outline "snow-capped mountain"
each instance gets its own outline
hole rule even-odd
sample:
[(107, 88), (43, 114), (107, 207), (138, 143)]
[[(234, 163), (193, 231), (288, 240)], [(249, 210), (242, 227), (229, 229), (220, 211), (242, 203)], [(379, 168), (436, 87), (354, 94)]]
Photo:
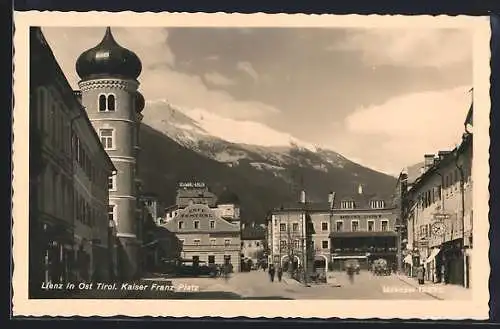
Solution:
[(356, 191), (358, 184), (362, 184), (366, 191), (390, 194), (394, 188), (395, 178), (359, 165), (331, 150), (324, 149), (298, 139), (286, 133), (280, 132), (257, 122), (235, 120), (218, 116), (210, 112), (198, 109), (187, 109), (171, 105), (163, 101), (157, 101), (146, 104), (140, 139), (141, 146), (140, 169), (145, 191), (159, 194), (167, 205), (174, 201), (176, 183), (181, 180), (203, 180), (216, 192), (224, 187), (228, 187), (240, 195), (243, 210), (251, 217), (250, 221), (261, 222), (269, 209), (278, 206), (282, 202), (297, 198), (298, 188), (306, 188), (309, 201), (326, 201), (329, 191), (337, 191), (341, 192)]
[[(163, 133), (180, 144), (203, 155), (232, 167), (239, 165), (241, 160), (247, 161), (251, 166), (259, 170), (266, 170), (281, 174), (286, 167), (293, 164), (303, 167), (308, 167), (327, 172), (330, 167), (342, 168), (348, 160), (335, 152), (322, 149), (294, 137), (289, 134), (277, 131), (260, 123), (249, 121), (240, 121), (222, 117), (201, 109), (190, 109), (174, 106), (164, 101), (149, 102), (145, 111), (144, 123)], [(316, 155), (316, 157), (297, 157), (301, 154)]]

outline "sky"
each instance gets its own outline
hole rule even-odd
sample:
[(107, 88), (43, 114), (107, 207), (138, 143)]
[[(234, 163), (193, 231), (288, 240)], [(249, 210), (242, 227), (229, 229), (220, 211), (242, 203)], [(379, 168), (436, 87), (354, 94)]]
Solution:
[[(165, 100), (181, 107), (200, 108), (226, 118), (258, 122), (312, 144), (331, 149), (358, 163), (389, 174), (398, 174), (404, 167), (422, 161), (424, 154), (453, 148), (460, 140), (464, 120), (472, 98), (469, 91), (472, 86), (472, 36), (468, 30), (427, 28), (400, 29), (392, 28), (368, 29), (338, 28), (112, 28), (117, 43), (137, 53), (143, 64), (140, 89), (147, 101)], [(83, 51), (96, 45), (104, 36), (104, 28), (48, 27), (42, 29), (46, 38), (69, 81), (76, 90), (78, 79), (75, 69), (76, 60)]]

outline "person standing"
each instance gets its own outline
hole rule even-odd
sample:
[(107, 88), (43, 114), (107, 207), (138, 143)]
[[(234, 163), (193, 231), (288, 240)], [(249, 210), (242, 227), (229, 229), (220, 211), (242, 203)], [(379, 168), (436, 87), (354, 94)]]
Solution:
[(279, 266), (277, 274), (278, 278), (278, 281), (281, 282), (283, 273), (283, 269), (280, 267)]
[(275, 270), (274, 265), (271, 264), (269, 267), (269, 274), (271, 282), (275, 282), (274, 281)]
[(422, 264), (418, 267), (417, 272), (417, 279), (419, 284), (422, 285), (424, 284), (425, 272), (425, 268), (423, 264)]

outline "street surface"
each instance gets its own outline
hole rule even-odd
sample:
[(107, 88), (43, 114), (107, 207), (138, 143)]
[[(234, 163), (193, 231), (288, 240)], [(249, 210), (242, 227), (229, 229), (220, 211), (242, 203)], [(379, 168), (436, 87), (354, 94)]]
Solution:
[[(235, 273), (227, 281), (222, 278), (178, 278), (171, 279), (174, 287), (178, 287), (175, 293), (141, 293), (141, 298), (178, 298), (201, 299), (348, 299), (419, 300), (433, 300), (432, 296), (416, 289), (399, 279), (396, 275), (386, 276), (375, 276), (368, 272), (362, 272), (354, 277), (354, 283), (350, 283), (345, 272), (332, 272), (341, 287), (326, 284), (305, 286), (291, 279), (271, 282), (267, 273), (262, 271), (251, 271), (253, 272)], [(151, 282), (158, 282), (156, 278), (146, 279)]]

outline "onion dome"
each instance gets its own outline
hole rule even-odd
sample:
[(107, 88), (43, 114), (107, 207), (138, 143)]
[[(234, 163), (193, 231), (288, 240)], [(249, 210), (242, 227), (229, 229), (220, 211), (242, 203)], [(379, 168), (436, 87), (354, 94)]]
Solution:
[(136, 92), (135, 101), (135, 108), (137, 113), (141, 113), (143, 110), (145, 106), (145, 101), (144, 97), (140, 92)]
[(102, 77), (114, 77), (128, 79), (137, 79), (142, 71), (142, 65), (140, 60), (134, 52), (120, 46), (115, 40), (111, 32), (110, 26), (108, 27), (104, 37), (100, 43), (96, 46), (83, 52), (79, 57), (76, 63), (76, 70), (81, 79), (85, 80)]
[(229, 189), (224, 189), (224, 190), (218, 197), (217, 201), (217, 205), (224, 204), (240, 205), (240, 201), (238, 196), (234, 193), (228, 190)]

